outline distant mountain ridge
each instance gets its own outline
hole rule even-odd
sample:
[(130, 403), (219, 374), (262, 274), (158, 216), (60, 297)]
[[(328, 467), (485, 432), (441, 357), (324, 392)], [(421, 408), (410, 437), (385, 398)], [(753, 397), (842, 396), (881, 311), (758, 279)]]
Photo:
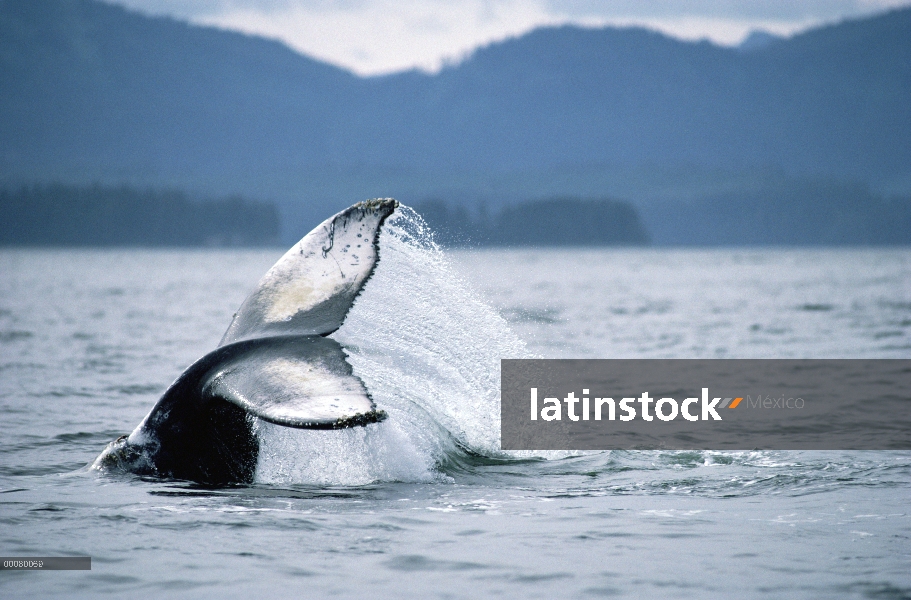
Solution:
[[(365, 78), (300, 55), (274, 41), (135, 13), (92, 0), (0, 0), (0, 183), (99, 182), (179, 187), (207, 194), (238, 194), (282, 202), (294, 215), (309, 219), (367, 196), (517, 199), (531, 195), (632, 196), (674, 196), (688, 177), (711, 187), (731, 174), (775, 172), (785, 177), (837, 178), (883, 187), (911, 184), (911, 8), (817, 29), (744, 52), (707, 43), (682, 42), (642, 29), (549, 27), (477, 50), (463, 62), (431, 75), (415, 72)], [(658, 180), (666, 173), (675, 174), (662, 192)]]
[(767, 47), (771, 44), (781, 41), (784, 37), (762, 30), (753, 30), (737, 45), (737, 49), (743, 52), (748, 52), (762, 49)]

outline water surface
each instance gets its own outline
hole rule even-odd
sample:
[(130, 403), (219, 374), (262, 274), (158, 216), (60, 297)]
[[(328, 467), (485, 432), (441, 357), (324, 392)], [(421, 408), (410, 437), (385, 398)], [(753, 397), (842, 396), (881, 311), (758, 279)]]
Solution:
[(294, 432), (262, 425), (263, 451), (256, 485), (222, 489), (99, 473), (86, 468), (108, 442), (134, 428), (168, 385), (186, 366), (217, 344), (235, 309), (282, 250), (1, 250), (0, 269), (0, 553), (7, 555), (91, 555), (92, 572), (1, 572), (0, 593), (6, 597), (168, 595), (239, 598), (255, 591), (272, 595), (471, 598), (478, 597), (786, 597), (911, 598), (911, 452), (662, 452), (544, 453), (513, 457), (498, 451), (497, 373), (499, 357), (911, 358), (911, 250), (493, 250), (440, 253), (402, 239), (384, 239), (381, 264), (337, 338), (349, 349), (349, 360), (391, 418), (383, 423), (345, 432)]

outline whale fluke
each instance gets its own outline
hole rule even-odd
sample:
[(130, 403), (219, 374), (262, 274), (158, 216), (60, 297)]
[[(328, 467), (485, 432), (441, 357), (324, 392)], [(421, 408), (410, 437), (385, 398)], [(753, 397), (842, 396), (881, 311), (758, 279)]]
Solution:
[(221, 341), (222, 345), (246, 339), (271, 335), (327, 335), (340, 327), (354, 300), (374, 270), (378, 256), (378, 239), (380, 226), (399, 204), (394, 199), (376, 199), (357, 204), (320, 224), (282, 257), (266, 274), (238, 311)]
[(296, 428), (335, 429), (370, 423), (382, 419), (361, 380), (352, 374), (352, 370), (339, 343), (329, 338), (308, 336), (300, 338), (296, 337), (263, 338), (259, 344), (249, 344), (218, 364), (205, 378), (202, 394), (207, 398), (222, 399), (238, 406), (250, 414), (273, 423)]
[(253, 427), (254, 418), (293, 428), (334, 429), (367, 425), (384, 419), (361, 380), (354, 375), (340, 344), (327, 336), (339, 328), (379, 260), (379, 229), (399, 204), (393, 199), (378, 199), (359, 203), (323, 222), (290, 250), (266, 273), (235, 315), (218, 347), (195, 362), (172, 384), (133, 433), (111, 443), (96, 460), (92, 467), (128, 471), (136, 474), (190, 480), (206, 484), (252, 483), (260, 445)]

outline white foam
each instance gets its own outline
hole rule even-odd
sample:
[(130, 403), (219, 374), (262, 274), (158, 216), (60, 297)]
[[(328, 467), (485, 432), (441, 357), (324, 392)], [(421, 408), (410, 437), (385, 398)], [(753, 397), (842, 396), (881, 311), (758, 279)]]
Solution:
[(401, 427), (408, 420), (390, 418), (385, 423), (340, 430), (304, 430), (285, 427), (258, 420), (255, 428), (260, 440), (260, 452), (255, 479), (262, 483), (303, 483), (325, 485), (362, 485), (377, 481), (406, 481), (425, 482), (441, 479), (434, 469), (435, 449), (427, 447), (426, 440), (409, 436), (407, 427)]

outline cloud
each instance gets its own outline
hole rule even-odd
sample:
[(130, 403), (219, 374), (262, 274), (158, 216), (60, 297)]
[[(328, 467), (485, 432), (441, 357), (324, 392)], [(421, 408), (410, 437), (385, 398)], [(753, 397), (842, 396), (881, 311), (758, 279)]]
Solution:
[(762, 29), (785, 36), (817, 24), (878, 12), (891, 7), (911, 4), (911, 0), (649, 0), (436, 0), (117, 0), (119, 4), (151, 14), (165, 14), (190, 21), (278, 39), (303, 53), (366, 75), (416, 68), (435, 71), (448, 62), (459, 59), (478, 46), (522, 34), (539, 26), (572, 23), (593, 26), (645, 26), (682, 39), (708, 39), (721, 44), (736, 44), (753, 29)]
[(278, 38), (305, 54), (349, 68), (360, 74), (373, 74), (414, 68), (435, 71), (448, 61), (456, 60), (480, 45), (526, 32), (538, 26), (564, 22), (549, 15), (537, 4), (522, 0), (490, 2), (483, 0), (464, 0), (457, 2), (419, 0), (375, 1), (368, 2), (311, 2), (267, 10), (240, 8), (195, 18), (194, 22)]
[(875, 12), (894, 6), (907, 5), (909, 0), (685, 0), (650, 0), (646, 2), (634, 0), (545, 0), (549, 12), (574, 17), (598, 17), (608, 19), (624, 18), (678, 20), (686, 18), (716, 21), (724, 20), (777, 22), (817, 20), (826, 21)]

